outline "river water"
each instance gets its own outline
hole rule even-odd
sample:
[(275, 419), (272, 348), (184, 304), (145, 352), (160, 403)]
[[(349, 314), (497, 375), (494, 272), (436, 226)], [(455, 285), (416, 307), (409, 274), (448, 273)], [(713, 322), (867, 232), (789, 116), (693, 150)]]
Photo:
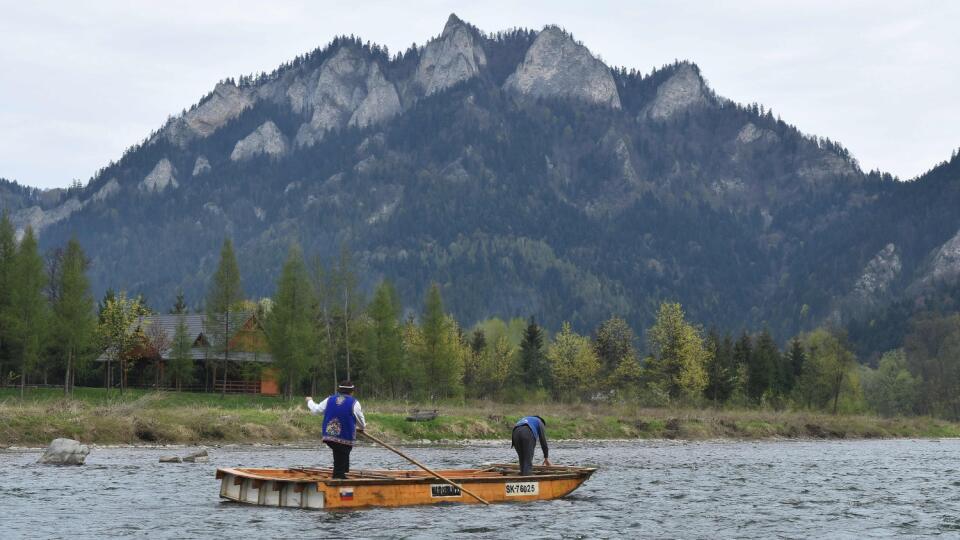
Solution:
[[(160, 455), (185, 454), (191, 449), (123, 448), (94, 448), (85, 466), (64, 468), (36, 465), (40, 451), (0, 451), (0, 538), (100, 538), (110, 536), (165, 538), (369, 537), (396, 538), (477, 538), (498, 537), (559, 538), (658, 537), (818, 538), (911, 537), (943, 534), (960, 537), (960, 441), (881, 440), (877, 441), (720, 442), (677, 443), (664, 441), (555, 443), (551, 445), (553, 463), (597, 466), (601, 469), (573, 494), (561, 500), (493, 505), (459, 505), (349, 511), (308, 511), (247, 506), (220, 502), (214, 473), (216, 466), (329, 466), (329, 449), (243, 446), (210, 449), (210, 464), (159, 464)], [(501, 445), (408, 448), (409, 453), (438, 468), (465, 467), (515, 458), (506, 442)], [(359, 447), (353, 451), (353, 468), (407, 468), (402, 460), (382, 448)]]

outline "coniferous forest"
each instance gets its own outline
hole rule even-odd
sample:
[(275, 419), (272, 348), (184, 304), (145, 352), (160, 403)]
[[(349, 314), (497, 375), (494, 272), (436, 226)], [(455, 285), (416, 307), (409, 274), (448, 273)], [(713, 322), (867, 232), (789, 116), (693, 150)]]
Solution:
[[(297, 244), (291, 244), (271, 298), (246, 299), (232, 243), (226, 240), (205, 298), (207, 315), (255, 311), (264, 331), (274, 363), (246, 368), (242, 376), (257, 379), (260, 368), (276, 370), (285, 397), (327, 391), (339, 380), (350, 378), (370, 397), (418, 402), (481, 399), (509, 402), (623, 402), (655, 407), (692, 406), (808, 410), (836, 413), (874, 413), (884, 416), (929, 415), (956, 420), (960, 417), (960, 403), (955, 381), (960, 380), (960, 316), (926, 315), (912, 319), (902, 344), (883, 353), (874, 368), (863, 363), (851, 345), (847, 330), (827, 325), (790, 337), (782, 347), (768, 328), (745, 328), (735, 334), (701, 326), (676, 302), (662, 302), (652, 325), (637, 334), (624, 318), (612, 314), (587, 333), (579, 333), (566, 321), (556, 328), (543, 327), (535, 318), (488, 318), (466, 327), (448, 312), (439, 286), (431, 286), (417, 307), (403, 306), (392, 282), (383, 279), (369, 295), (358, 286), (362, 279), (347, 248), (330, 258), (308, 257)], [(108, 291), (99, 303), (94, 302), (87, 275), (89, 262), (77, 241), (41, 256), (31, 230), (18, 243), (8, 218), (0, 218), (0, 279), (9, 293), (0, 298), (0, 371), (6, 386), (61, 384), (67, 394), (75, 384), (124, 388), (133, 355), (147, 347), (179, 349), (186, 328), (178, 328), (174, 343), (151, 343), (154, 332), (134, 332), (136, 318), (163, 310), (124, 292)], [(175, 390), (195, 376), (195, 369), (173, 362), (152, 385)], [(189, 310), (182, 294), (167, 312), (184, 314)], [(104, 352), (116, 362), (90, 362)]]

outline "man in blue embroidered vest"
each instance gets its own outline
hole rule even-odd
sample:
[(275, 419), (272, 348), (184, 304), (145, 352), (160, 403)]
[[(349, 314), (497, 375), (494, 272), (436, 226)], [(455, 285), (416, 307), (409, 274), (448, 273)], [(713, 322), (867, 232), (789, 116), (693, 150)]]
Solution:
[(312, 414), (324, 413), (324, 418), (322, 428), (322, 440), (332, 449), (334, 462), (333, 473), (333, 478), (344, 479), (349, 471), (349, 460), (351, 451), (356, 438), (356, 430), (365, 430), (365, 420), (360, 404), (352, 395), (355, 388), (350, 380), (339, 383), (338, 391), (318, 404), (313, 401), (312, 397), (306, 397), (307, 405)]
[(532, 462), (537, 440), (539, 440), (544, 458), (543, 465), (551, 466), (548, 456), (549, 452), (545, 430), (545, 421), (539, 416), (527, 416), (519, 420), (515, 425), (512, 432), (512, 447), (516, 449), (518, 455), (520, 467), (520, 474), (526, 476), (532, 474)]

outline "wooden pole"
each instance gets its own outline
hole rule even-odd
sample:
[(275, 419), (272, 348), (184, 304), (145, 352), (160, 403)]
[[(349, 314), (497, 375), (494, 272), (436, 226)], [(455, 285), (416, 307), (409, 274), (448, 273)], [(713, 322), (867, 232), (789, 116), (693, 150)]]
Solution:
[(364, 436), (376, 443), (404, 458), (433, 476), (437, 478), (469, 495), (485, 505), (490, 503), (478, 495), (468, 490), (464, 487), (439, 474), (412, 458), (408, 456), (399, 450), (371, 435), (363, 431), (358, 431)]

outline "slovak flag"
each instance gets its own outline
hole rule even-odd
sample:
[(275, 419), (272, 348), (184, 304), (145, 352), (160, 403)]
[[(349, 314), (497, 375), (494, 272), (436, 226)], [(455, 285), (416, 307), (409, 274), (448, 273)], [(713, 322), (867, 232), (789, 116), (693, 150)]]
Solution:
[(353, 488), (341, 488), (339, 491), (340, 499), (343, 500), (353, 500)]

